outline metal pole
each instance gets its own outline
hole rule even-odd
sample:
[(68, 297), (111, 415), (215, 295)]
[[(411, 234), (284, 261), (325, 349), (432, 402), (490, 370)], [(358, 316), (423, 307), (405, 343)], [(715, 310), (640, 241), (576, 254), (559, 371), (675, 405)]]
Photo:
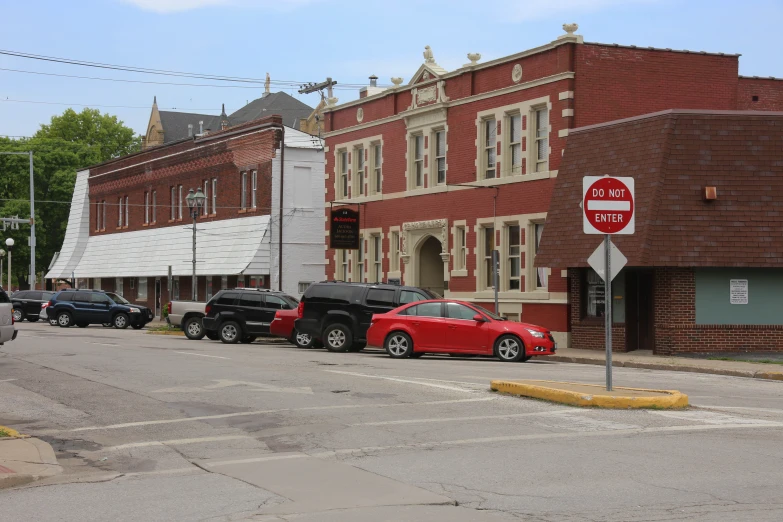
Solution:
[(9, 248), (8, 255), (9, 253), (8, 274), (8, 292), (12, 292), (11, 281), (12, 283), (12, 276), (11, 278), (12, 270), (12, 253), (10, 249)]
[(612, 391), (612, 328), (613, 324), (612, 309), (611, 276), (611, 236), (606, 233), (604, 242), (605, 250), (605, 272), (604, 276), (605, 284), (605, 325), (606, 361), (606, 391)]
[(34, 186), (33, 152), (29, 151), (29, 158), (30, 194), (30, 260), (30, 289), (35, 291), (36, 279), (35, 251), (36, 243), (35, 227)]
[(196, 218), (197, 210), (191, 210), (193, 218), (193, 230), (192, 249), (193, 253), (192, 262), (192, 301), (197, 301), (197, 287), (196, 264)]

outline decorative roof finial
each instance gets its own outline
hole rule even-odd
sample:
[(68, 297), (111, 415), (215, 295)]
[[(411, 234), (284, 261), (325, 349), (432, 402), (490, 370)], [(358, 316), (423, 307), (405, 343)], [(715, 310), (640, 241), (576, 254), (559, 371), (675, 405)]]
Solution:
[(153, 104), (156, 105), (157, 103), (156, 96), (155, 94)]
[(577, 31), (579, 27), (577, 23), (567, 23), (562, 26), (564, 31), (569, 35), (567, 36), (573, 36), (576, 31)]
[(423, 55), (425, 59), (425, 63), (430, 64), (434, 64), (435, 62), (434, 55), (429, 45), (426, 45), (425, 48)]

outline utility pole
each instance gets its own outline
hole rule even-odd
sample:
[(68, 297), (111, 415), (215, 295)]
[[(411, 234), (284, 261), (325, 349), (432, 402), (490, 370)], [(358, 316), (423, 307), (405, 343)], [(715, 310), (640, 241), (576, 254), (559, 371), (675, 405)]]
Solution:
[[(31, 226), (30, 235), (30, 270), (29, 279), (32, 291), (35, 289), (36, 276), (35, 259), (35, 247), (36, 245), (35, 230), (34, 197), (34, 179), (33, 156), (33, 151), (29, 151), (27, 152), (0, 152), (0, 155), (29, 155), (29, 161), (30, 205), (30, 218), (29, 222)], [(9, 266), (10, 264), (10, 254), (9, 256)]]
[[(326, 81), (318, 83), (310, 83), (302, 85), (298, 92), (301, 94), (307, 94), (317, 92), (320, 94), (322, 101), (324, 101), (328, 104), (332, 103), (331, 100), (335, 100), (333, 94), (333, 88), (338, 82), (333, 81), (331, 77), (327, 77)], [(318, 123), (318, 137), (321, 138), (321, 127), (320, 116), (316, 114), (316, 120)], [(327, 89), (327, 94), (325, 97), (323, 90)]]

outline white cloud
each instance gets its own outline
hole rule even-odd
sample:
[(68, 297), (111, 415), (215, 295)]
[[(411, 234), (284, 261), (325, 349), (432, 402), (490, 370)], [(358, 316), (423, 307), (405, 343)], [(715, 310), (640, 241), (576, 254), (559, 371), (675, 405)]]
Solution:
[[(510, 19), (514, 22), (545, 19), (555, 16), (566, 16), (605, 10), (615, 7), (624, 7), (632, 4), (657, 3), (662, 0), (532, 0), (511, 0), (504, 3), (503, 10), (510, 15)], [(563, 22), (573, 22), (572, 17)]]
[(284, 9), (293, 8), (313, 2), (317, 0), (122, 0), (122, 1), (136, 6), (143, 10), (151, 11), (159, 13), (167, 13), (180, 12), (210, 7), (223, 6), (254, 7), (266, 7), (275, 8), (280, 10)]

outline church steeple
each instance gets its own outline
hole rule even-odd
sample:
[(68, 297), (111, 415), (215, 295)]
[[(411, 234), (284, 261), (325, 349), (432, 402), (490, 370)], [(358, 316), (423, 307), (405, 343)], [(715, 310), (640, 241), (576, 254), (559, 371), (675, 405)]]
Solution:
[(220, 130), (224, 130), (230, 126), (230, 121), (229, 123), (228, 117), (225, 111), (225, 105), (223, 102), (222, 106), (222, 110), (220, 118)]

